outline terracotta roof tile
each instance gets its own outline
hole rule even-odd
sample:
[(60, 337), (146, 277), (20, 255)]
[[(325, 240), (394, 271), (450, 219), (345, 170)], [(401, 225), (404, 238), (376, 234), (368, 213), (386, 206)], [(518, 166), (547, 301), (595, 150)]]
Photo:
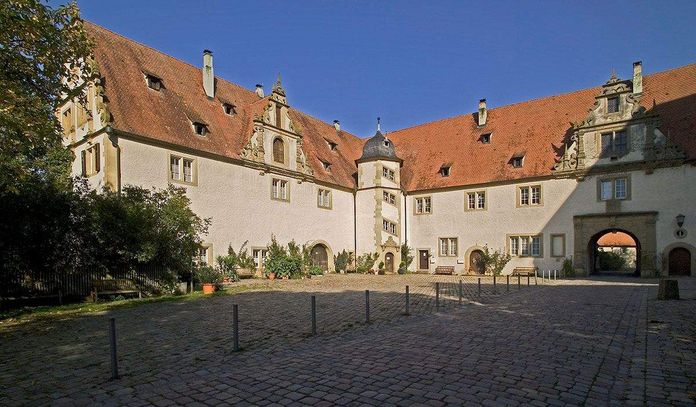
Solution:
[(623, 232), (618, 232), (608, 233), (604, 235), (597, 241), (597, 245), (601, 247), (625, 247), (636, 246), (635, 242), (631, 236)]

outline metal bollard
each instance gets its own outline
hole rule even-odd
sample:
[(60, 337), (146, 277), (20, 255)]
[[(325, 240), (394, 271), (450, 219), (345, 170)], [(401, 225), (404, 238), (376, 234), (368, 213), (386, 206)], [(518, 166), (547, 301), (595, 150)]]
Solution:
[(436, 310), (439, 310), (440, 305), (439, 302), (440, 290), (440, 286), (439, 282), (436, 282)]
[(506, 275), (506, 291), (509, 292), (510, 290), (510, 276), (508, 275)]
[(405, 314), (406, 316), (410, 315), (410, 304), (409, 291), (409, 287), (407, 284), (406, 289), (406, 297), (405, 310)]
[(461, 279), (460, 278), (459, 285), (459, 303), (461, 306), (463, 294), (463, 284)]
[(558, 280), (557, 279), (557, 271), (559, 271), (555, 269), (554, 272), (554, 281)]
[(527, 274), (527, 285), (530, 286), (530, 276), (531, 275)]
[(497, 294), (497, 289), (496, 276), (494, 273), (493, 278), (493, 293), (496, 294)]
[(109, 330), (110, 348), (111, 370), (111, 379), (119, 379), (118, 369), (117, 350), (116, 331), (115, 318), (110, 318), (109, 323)]
[(369, 290), (366, 290), (365, 293), (365, 319), (366, 323), (369, 323), (370, 321), (370, 312), (369, 293), (370, 293)]
[(518, 291), (521, 287), (520, 278), (521, 278), (520, 274), (518, 274), (517, 277), (518, 277), (517, 279)]
[(535, 286), (538, 285), (537, 279), (538, 271), (535, 267), (535, 276), (534, 274), (535, 280)]
[(480, 298), (481, 294), (481, 279), (479, 276), (478, 281), (478, 295)]
[(233, 304), (233, 351), (236, 352), (240, 350), (239, 345), (239, 334), (238, 311), (238, 306), (237, 304)]
[(317, 331), (316, 310), (316, 296), (312, 294), (311, 299), (311, 331), (313, 336), (317, 335)]

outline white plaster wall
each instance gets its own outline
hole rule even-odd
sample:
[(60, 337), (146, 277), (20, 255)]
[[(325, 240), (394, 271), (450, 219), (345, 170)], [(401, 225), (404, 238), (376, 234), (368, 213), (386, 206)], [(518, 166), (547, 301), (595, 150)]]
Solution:
[[(260, 175), (259, 171), (233, 164), (197, 156), (198, 186), (179, 185), (185, 187), (192, 202), (192, 208), (199, 216), (212, 218), (212, 224), (205, 242), (213, 244), (214, 256), (226, 253), (229, 243), (237, 250), (243, 242), (248, 240), (248, 247), (266, 247), (274, 234), (280, 243), (286, 243), (292, 239), (301, 244), (316, 240), (325, 240), (334, 253), (343, 250), (353, 251), (353, 197), (351, 192), (332, 189), (332, 210), (317, 207), (317, 185), (309, 182), (298, 183), (297, 180), (270, 174)], [(122, 184), (162, 188), (168, 186), (169, 150), (121, 138), (119, 142), (121, 149)], [(273, 178), (289, 179), (290, 202), (271, 200), (271, 183)]]
[(375, 195), (375, 189), (361, 190), (356, 192), (356, 220), (357, 242), (356, 255), (374, 252), (377, 250), (376, 244), (375, 227), (377, 221), (375, 218), (375, 208), (376, 204)]

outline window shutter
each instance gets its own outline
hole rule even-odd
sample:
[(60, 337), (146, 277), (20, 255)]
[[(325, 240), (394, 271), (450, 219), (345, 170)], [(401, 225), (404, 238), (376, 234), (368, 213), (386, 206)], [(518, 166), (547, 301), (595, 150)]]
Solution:
[(100, 145), (98, 142), (94, 147), (94, 170), (97, 174), (100, 170)]
[(81, 153), (81, 159), (82, 169), (81, 167), (82, 176), (85, 177), (87, 176), (86, 150), (82, 150)]

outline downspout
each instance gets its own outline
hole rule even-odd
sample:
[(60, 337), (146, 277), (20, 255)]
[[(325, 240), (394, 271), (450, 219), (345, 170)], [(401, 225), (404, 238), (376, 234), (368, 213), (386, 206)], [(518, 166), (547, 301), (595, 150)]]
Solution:
[(356, 201), (357, 195), (357, 191), (356, 189), (353, 193), (354, 200), (353, 201), (353, 209), (354, 231), (354, 249), (353, 254), (354, 252), (353, 261), (353, 266), (355, 269), (357, 256), (358, 255), (357, 250), (357, 206)]

